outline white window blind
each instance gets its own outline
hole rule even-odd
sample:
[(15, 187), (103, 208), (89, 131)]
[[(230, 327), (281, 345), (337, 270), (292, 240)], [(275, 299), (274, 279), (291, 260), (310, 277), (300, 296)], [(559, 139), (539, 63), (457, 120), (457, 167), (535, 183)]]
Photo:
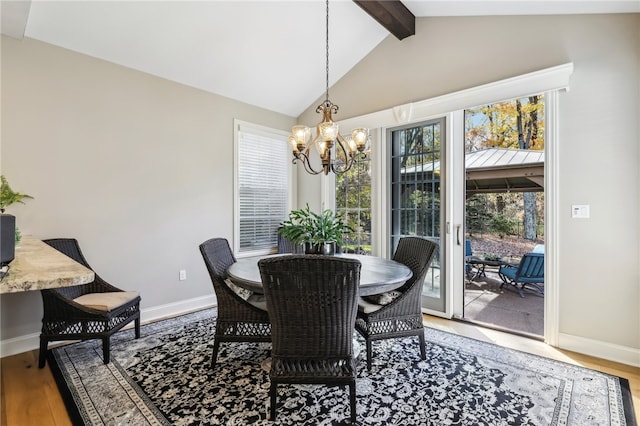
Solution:
[(241, 253), (266, 253), (277, 247), (277, 230), (282, 221), (286, 219), (290, 209), (291, 165), (289, 145), (285, 133), (247, 124), (242, 124), (238, 127), (237, 166), (237, 204), (238, 212), (237, 243), (236, 252)]

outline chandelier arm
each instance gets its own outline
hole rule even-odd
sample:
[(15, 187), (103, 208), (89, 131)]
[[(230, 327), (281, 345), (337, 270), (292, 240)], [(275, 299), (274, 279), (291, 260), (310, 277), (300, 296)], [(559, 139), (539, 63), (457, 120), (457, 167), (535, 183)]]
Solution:
[(292, 161), (293, 164), (295, 164), (299, 161), (301, 161), (303, 165), (306, 172), (310, 174), (315, 175), (325, 172), (324, 169), (317, 171), (312, 167), (310, 163), (309, 158), (305, 153), (297, 153)]
[[(349, 170), (352, 166), (356, 157), (349, 153), (345, 147), (346, 142), (342, 136), (339, 133), (335, 141), (337, 141), (336, 146), (336, 150), (339, 149), (341, 150), (343, 154), (345, 159), (343, 167), (338, 167), (336, 161), (332, 162), (331, 169), (334, 173), (339, 174), (344, 173)], [(336, 153), (336, 159), (337, 157), (337, 151)]]
[(331, 163), (331, 171), (335, 174), (337, 175), (345, 173), (351, 169), (354, 163), (354, 161), (349, 161), (345, 163), (345, 167), (341, 168), (337, 167), (335, 163)]

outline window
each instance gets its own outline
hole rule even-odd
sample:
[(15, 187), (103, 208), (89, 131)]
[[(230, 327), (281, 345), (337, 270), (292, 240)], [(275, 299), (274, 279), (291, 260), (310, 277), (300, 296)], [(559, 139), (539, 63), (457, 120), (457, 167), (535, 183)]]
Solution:
[(243, 122), (236, 121), (236, 153), (235, 198), (236, 212), (234, 216), (235, 224), (234, 252), (243, 255), (253, 255), (268, 253), (277, 248), (277, 230), (281, 222), (286, 219), (291, 205), (292, 183), (292, 166), (287, 136), (285, 132)]
[(371, 160), (369, 155), (359, 157), (348, 172), (336, 176), (336, 213), (345, 218), (348, 224), (355, 232), (343, 238), (342, 252), (364, 254), (371, 254), (372, 249), (371, 234), (371, 213), (372, 209), (371, 202)]
[(423, 300), (423, 305), (434, 308), (440, 305), (443, 309), (444, 288), (441, 284), (440, 257), (440, 249), (443, 245), (442, 236), (442, 200), (443, 196), (441, 183), (442, 177), (442, 158), (445, 135), (444, 128), (445, 122), (443, 118), (419, 124), (415, 124), (391, 131), (391, 150), (390, 154), (391, 170), (390, 188), (392, 201), (390, 206), (391, 224), (390, 246), (393, 253), (401, 238), (407, 236), (417, 236), (429, 239), (437, 243), (439, 247), (424, 281), (423, 295), (433, 299), (435, 304)]
[(396, 248), (399, 239), (405, 236), (418, 236), (436, 238), (440, 238), (441, 222), (441, 146), (443, 121), (438, 120), (423, 124), (415, 125), (391, 132), (392, 139), (391, 166), (392, 173), (390, 182), (392, 202), (390, 208), (392, 226), (391, 231), (391, 247)]

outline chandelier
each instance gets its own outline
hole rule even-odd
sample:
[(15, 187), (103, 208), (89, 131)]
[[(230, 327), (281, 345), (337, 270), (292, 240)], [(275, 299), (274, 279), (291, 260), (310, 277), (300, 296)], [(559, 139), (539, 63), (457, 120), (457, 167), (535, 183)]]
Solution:
[[(303, 124), (292, 127), (292, 133), (289, 137), (293, 152), (293, 163), (302, 162), (306, 171), (311, 174), (316, 175), (322, 173), (326, 175), (331, 171), (336, 174), (348, 172), (357, 158), (358, 154), (364, 152), (369, 139), (369, 130), (365, 128), (355, 128), (349, 136), (342, 136), (339, 131), (339, 125), (333, 121), (332, 114), (337, 114), (338, 106), (329, 101), (329, 0), (326, 0), (326, 79), (325, 100), (316, 109), (316, 113), (322, 113), (322, 120), (316, 127), (315, 137), (311, 140), (311, 129)], [(310, 157), (314, 145), (320, 158), (322, 168), (318, 170), (311, 165)]]

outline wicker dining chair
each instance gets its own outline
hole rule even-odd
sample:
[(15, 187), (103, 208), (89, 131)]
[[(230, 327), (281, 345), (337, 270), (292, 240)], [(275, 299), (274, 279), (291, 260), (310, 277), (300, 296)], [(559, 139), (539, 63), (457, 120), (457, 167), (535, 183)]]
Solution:
[(224, 342), (271, 342), (271, 327), (266, 309), (266, 302), (254, 302), (250, 296), (246, 299), (232, 289), (227, 281), (227, 270), (229, 266), (236, 262), (235, 258), (227, 240), (223, 238), (212, 238), (202, 243), (199, 247), (212, 282), (217, 301), (217, 314), (213, 348), (211, 362), (211, 368), (215, 368), (220, 344)]
[(274, 422), (276, 415), (277, 385), (290, 383), (321, 384), (332, 386), (348, 386), (352, 424), (356, 419), (356, 365), (353, 353), (353, 338), (361, 264), (358, 260), (319, 255), (288, 255), (260, 260), (259, 266), (272, 327), (272, 360), (270, 372), (270, 420)]
[[(49, 341), (102, 339), (103, 361), (107, 365), (110, 361), (110, 337), (130, 322), (135, 321), (135, 339), (140, 337), (140, 305), (141, 297), (137, 291), (124, 291), (106, 282), (94, 270), (95, 277), (93, 282), (87, 284), (61, 288), (41, 290), (44, 311), (40, 339), (39, 368), (44, 368), (46, 361), (46, 355)], [(92, 269), (82, 253), (77, 240), (70, 238), (45, 239), (44, 242), (87, 268)]]
[(422, 288), (424, 279), (436, 252), (437, 244), (427, 239), (416, 237), (404, 237), (400, 239), (393, 259), (409, 267), (414, 275), (399, 289), (389, 294), (369, 296), (359, 300), (359, 306), (355, 328), (366, 339), (367, 363), (367, 369), (371, 370), (372, 360), (372, 341), (409, 336), (418, 336), (420, 345), (421, 359), (426, 359), (426, 347), (421, 307)]

